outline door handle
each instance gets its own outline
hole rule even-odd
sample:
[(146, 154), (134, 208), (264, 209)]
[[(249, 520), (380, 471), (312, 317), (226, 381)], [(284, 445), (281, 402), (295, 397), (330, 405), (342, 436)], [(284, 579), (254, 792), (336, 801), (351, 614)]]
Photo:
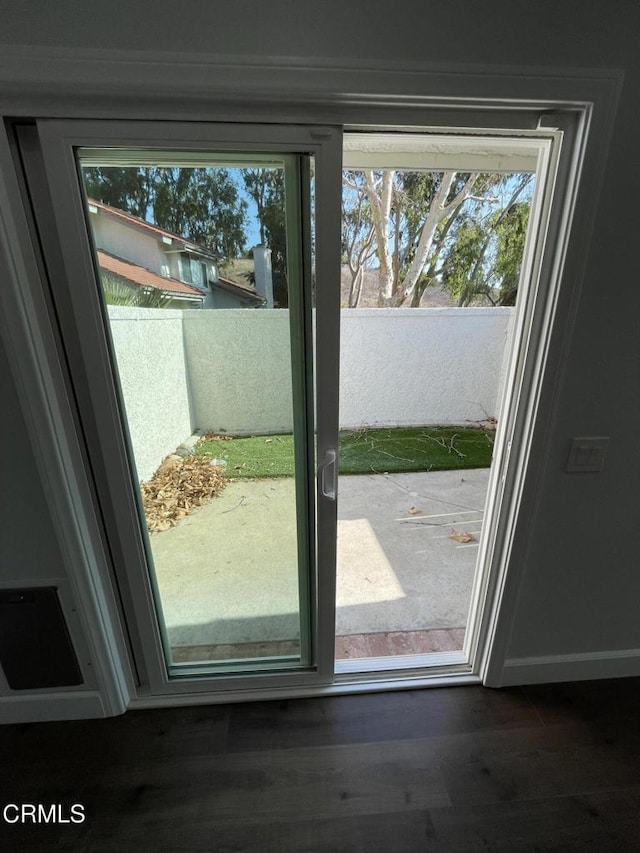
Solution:
[(336, 501), (336, 465), (337, 455), (335, 449), (326, 450), (324, 463), (321, 464), (319, 473), (320, 475), (320, 487), (322, 495), (329, 500)]

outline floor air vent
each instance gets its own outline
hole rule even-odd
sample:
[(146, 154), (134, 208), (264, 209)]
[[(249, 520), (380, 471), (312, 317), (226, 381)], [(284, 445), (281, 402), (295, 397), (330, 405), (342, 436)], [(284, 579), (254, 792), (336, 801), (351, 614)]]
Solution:
[(9, 686), (13, 690), (38, 689), (79, 685), (84, 682), (55, 586), (38, 588), (0, 589), (0, 662)]

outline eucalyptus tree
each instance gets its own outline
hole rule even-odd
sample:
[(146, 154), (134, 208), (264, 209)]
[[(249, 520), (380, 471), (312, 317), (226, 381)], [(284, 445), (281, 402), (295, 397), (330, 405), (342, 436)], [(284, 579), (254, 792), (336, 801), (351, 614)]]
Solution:
[(483, 216), (471, 209), (464, 212), (453, 227), (449, 246), (439, 273), (441, 281), (459, 306), (482, 303), (493, 305), (511, 305), (515, 304), (529, 218), (530, 202), (528, 195), (531, 189), (532, 175), (524, 174), (512, 178), (504, 189), (509, 189), (495, 210)]
[(362, 169), (344, 171), (343, 176), (343, 219), (342, 240), (343, 260), (349, 267), (351, 277), (350, 308), (359, 303), (363, 268), (377, 266), (378, 282), (377, 304), (381, 307), (419, 307), (426, 288), (433, 283), (441, 283), (461, 305), (486, 298), (491, 304), (517, 280), (528, 214), (531, 175), (465, 173), (453, 171), (425, 172)]

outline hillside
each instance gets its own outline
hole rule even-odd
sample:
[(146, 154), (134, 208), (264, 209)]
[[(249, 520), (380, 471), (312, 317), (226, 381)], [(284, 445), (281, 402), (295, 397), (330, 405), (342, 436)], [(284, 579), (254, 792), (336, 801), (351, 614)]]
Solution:
[[(363, 294), (358, 307), (377, 307), (377, 297), (378, 275), (377, 270), (367, 270), (364, 274)], [(420, 307), (455, 307), (455, 303), (446, 291), (438, 287), (429, 287), (425, 292)], [(343, 265), (341, 269), (341, 305), (346, 308), (348, 305), (351, 276), (348, 266)]]

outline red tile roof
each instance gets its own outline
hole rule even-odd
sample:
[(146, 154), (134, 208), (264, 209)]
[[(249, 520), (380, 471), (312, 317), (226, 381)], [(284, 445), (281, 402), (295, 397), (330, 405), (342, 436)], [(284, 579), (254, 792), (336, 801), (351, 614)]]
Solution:
[(172, 278), (164, 277), (142, 267), (99, 249), (97, 253), (100, 268), (121, 277), (134, 284), (144, 287), (151, 287), (165, 292), (204, 300), (205, 294), (196, 288)]
[(254, 288), (226, 278), (219, 276), (215, 282), (213, 282), (213, 287), (235, 294), (246, 301), (253, 302), (257, 304), (263, 304), (266, 302), (265, 298), (258, 294)]

